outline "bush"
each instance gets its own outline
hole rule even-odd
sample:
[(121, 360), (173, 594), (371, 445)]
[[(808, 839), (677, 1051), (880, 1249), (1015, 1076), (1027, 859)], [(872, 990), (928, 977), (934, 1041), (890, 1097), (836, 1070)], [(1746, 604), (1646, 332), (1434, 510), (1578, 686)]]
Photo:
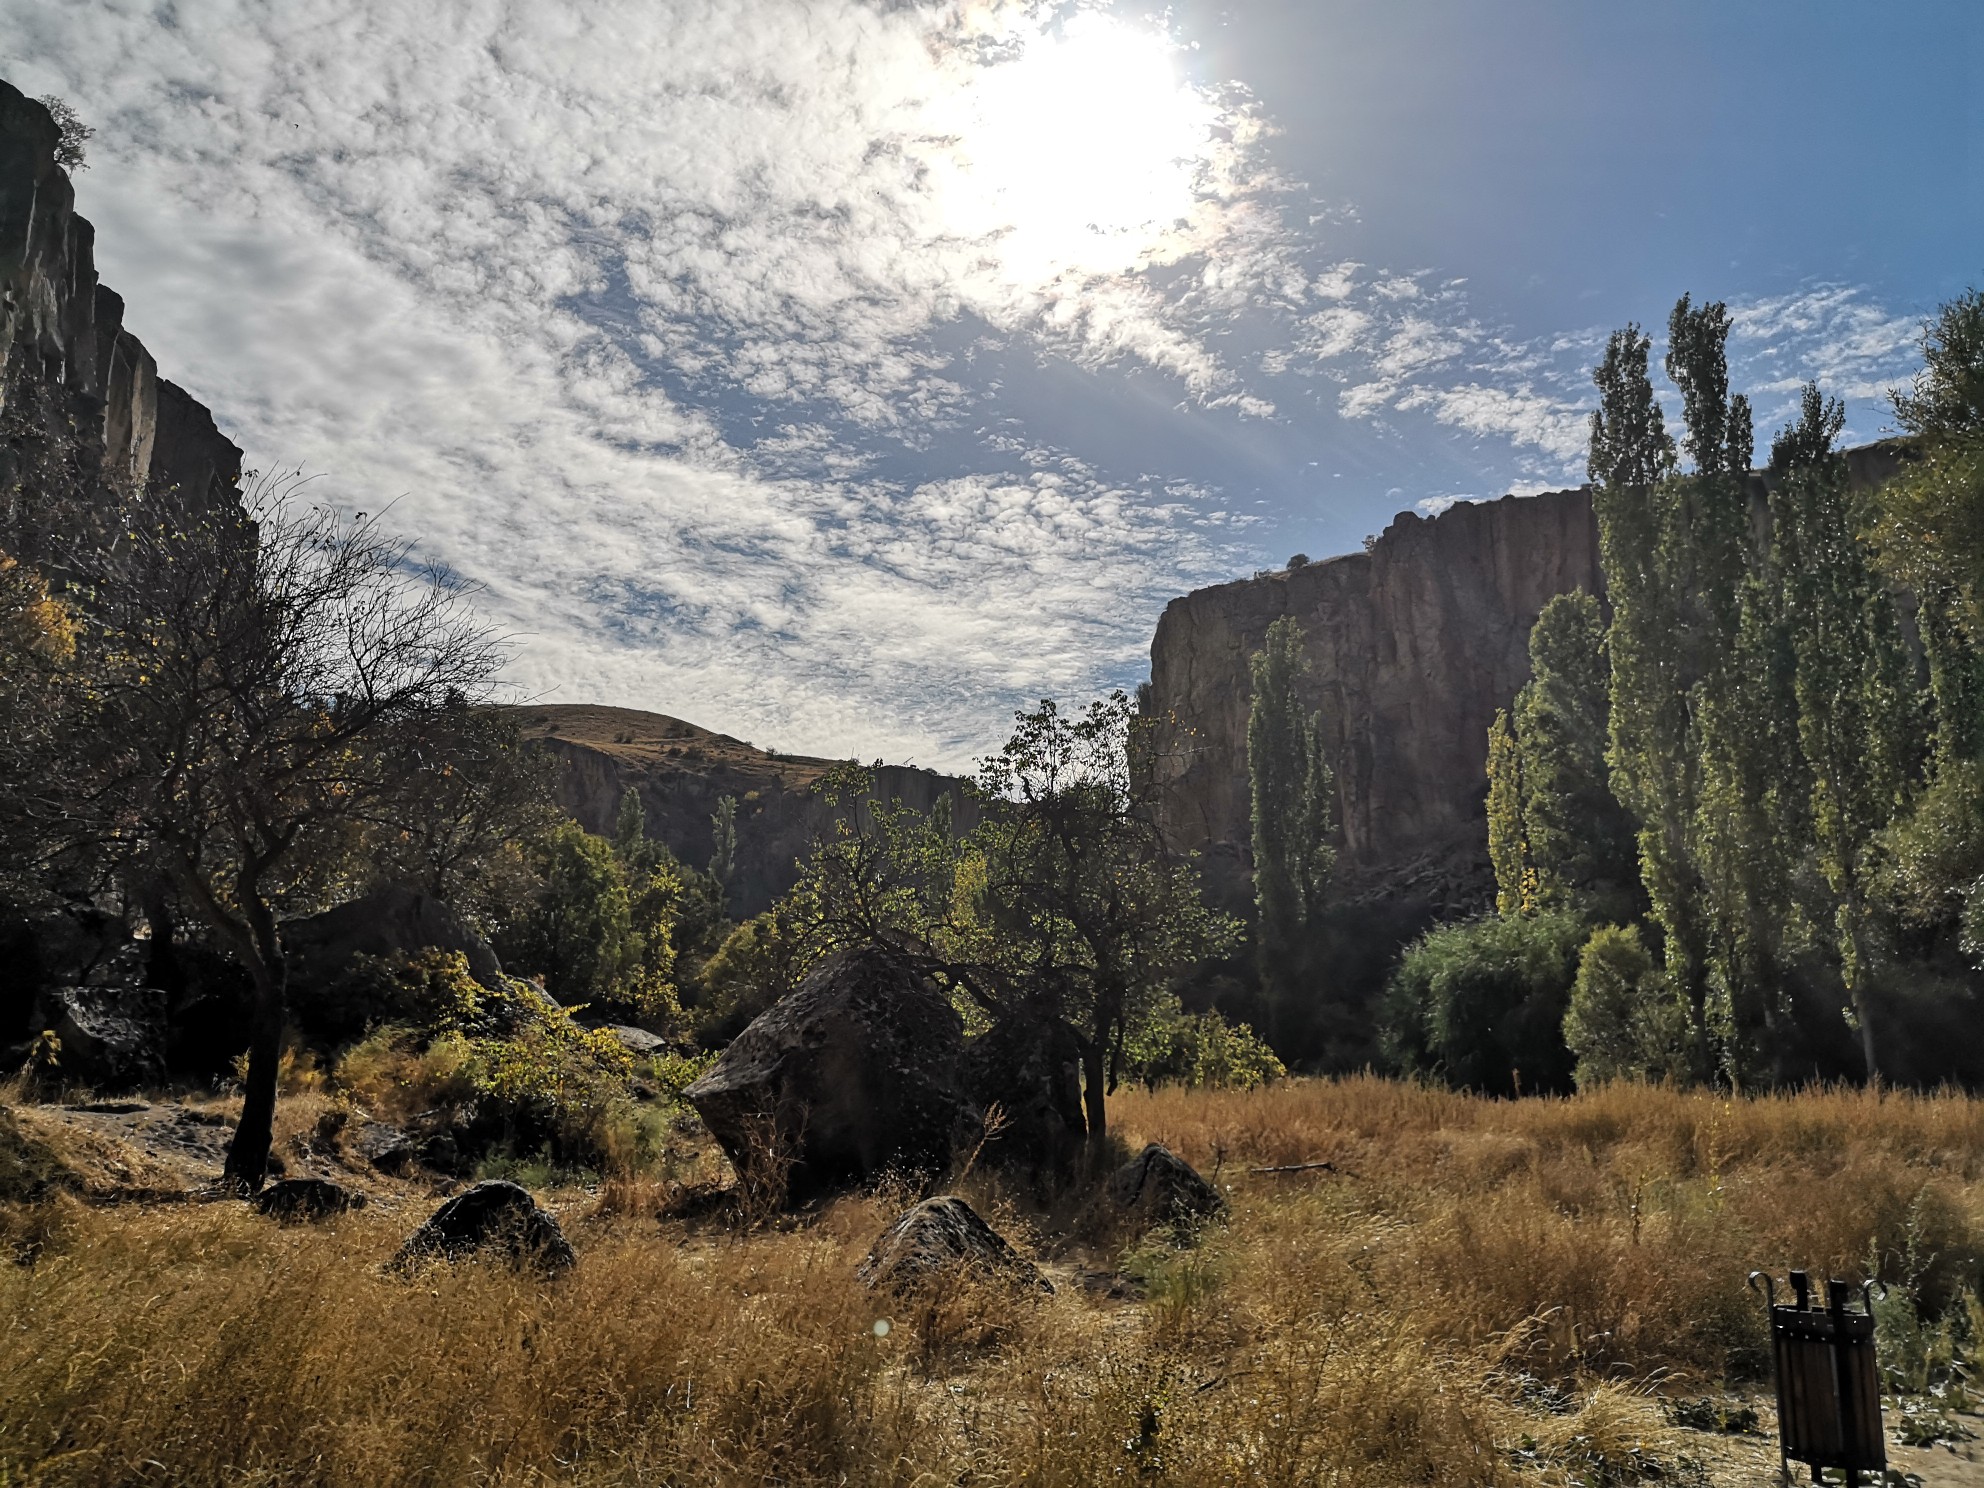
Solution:
[(1177, 1008), (1148, 1022), (1126, 1046), (1126, 1074), (1152, 1090), (1167, 1083), (1193, 1088), (1250, 1089), (1284, 1077), (1287, 1071), (1273, 1051), (1246, 1023), (1230, 1023), (1216, 1011), (1193, 1015)]
[(726, 1042), (760, 1014), (797, 988), (815, 960), (807, 943), (774, 911), (762, 914), (735, 927), (700, 972), (701, 1000), (697, 1009), (696, 1032), (705, 1044)]
[(470, 1155), (499, 1147), (525, 1152), (545, 1151), (559, 1162), (597, 1166), (635, 1161), (643, 1145), (632, 1108), (633, 1058), (611, 1032), (586, 1029), (534, 984), (506, 978), (498, 991), (484, 988), (470, 976), (462, 954), (427, 951), (392, 968), (405, 992), (402, 1006), (420, 1019), (383, 1026), (345, 1054), (336, 1067), (337, 1083), (372, 1112), (403, 1123), (425, 1113), (444, 1111), (449, 1128)]
[(1637, 927), (1604, 926), (1593, 933), (1582, 949), (1563, 1028), (1565, 1044), (1578, 1059), (1574, 1077), (1580, 1089), (1618, 1078), (1653, 1080), (1684, 1074), (1688, 1066), (1686, 1014), (1641, 941)]
[(1388, 1057), (1402, 1070), (1436, 1072), (1458, 1087), (1494, 1094), (1568, 1090), (1573, 1065), (1562, 1028), (1573, 980), (1576, 951), (1585, 934), (1582, 919), (1569, 910), (1525, 916), (1485, 918), (1434, 928), (1410, 947), (1387, 985), (1381, 1017), (1381, 1042)]

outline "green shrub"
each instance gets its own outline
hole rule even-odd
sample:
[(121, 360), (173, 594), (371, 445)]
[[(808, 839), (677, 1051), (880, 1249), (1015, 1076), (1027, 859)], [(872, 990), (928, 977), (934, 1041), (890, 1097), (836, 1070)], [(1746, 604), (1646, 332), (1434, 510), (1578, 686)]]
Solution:
[(428, 951), (389, 968), (406, 990), (403, 1006), (425, 1016), (381, 1027), (345, 1054), (336, 1067), (336, 1083), (375, 1114), (403, 1122), (423, 1113), (443, 1111), (459, 1143), (472, 1153), (500, 1147), (515, 1152), (545, 1152), (559, 1163), (605, 1165), (634, 1161), (645, 1144), (636, 1133), (631, 1088), (635, 1061), (611, 1032), (586, 1029), (536, 985), (506, 978), (497, 990), (475, 983), (461, 954)]
[(1381, 1043), (1388, 1057), (1403, 1070), (1436, 1072), (1456, 1086), (1496, 1094), (1568, 1090), (1573, 1062), (1561, 1031), (1585, 924), (1575, 912), (1561, 909), (1527, 916), (1491, 916), (1435, 928), (1410, 946), (1388, 984), (1381, 1012)]
[(1563, 1029), (1565, 1043), (1577, 1060), (1575, 1078), (1580, 1089), (1618, 1078), (1655, 1080), (1685, 1073), (1688, 1062), (1686, 1013), (1641, 941), (1637, 926), (1604, 926), (1594, 932), (1582, 948)]
[(1163, 1084), (1208, 1088), (1253, 1088), (1286, 1076), (1286, 1069), (1270, 1047), (1245, 1023), (1230, 1023), (1216, 1011), (1190, 1015), (1177, 1007), (1147, 1022), (1127, 1042), (1125, 1054), (1126, 1073), (1152, 1090)]

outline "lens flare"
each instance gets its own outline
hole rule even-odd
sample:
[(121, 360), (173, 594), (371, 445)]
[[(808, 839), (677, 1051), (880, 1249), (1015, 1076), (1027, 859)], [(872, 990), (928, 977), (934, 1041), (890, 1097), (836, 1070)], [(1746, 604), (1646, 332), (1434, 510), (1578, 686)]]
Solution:
[(992, 60), (969, 60), (958, 85), (927, 101), (926, 176), (945, 231), (993, 244), (1004, 275), (1022, 283), (1047, 283), (1065, 274), (1114, 274), (1174, 258), (1184, 250), (1217, 143), (1218, 103), (1180, 76), (1173, 45), (1160, 33), (1091, 13), (1073, 17), (1060, 27), (1017, 39)]

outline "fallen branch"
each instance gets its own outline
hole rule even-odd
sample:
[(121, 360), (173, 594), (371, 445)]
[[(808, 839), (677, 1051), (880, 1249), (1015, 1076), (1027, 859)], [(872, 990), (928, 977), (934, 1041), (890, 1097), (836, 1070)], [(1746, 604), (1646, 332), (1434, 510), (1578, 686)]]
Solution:
[(1253, 1174), (1283, 1174), (1316, 1171), (1326, 1171), (1334, 1173), (1340, 1171), (1332, 1161), (1317, 1161), (1297, 1164), (1255, 1167), (1248, 1169)]

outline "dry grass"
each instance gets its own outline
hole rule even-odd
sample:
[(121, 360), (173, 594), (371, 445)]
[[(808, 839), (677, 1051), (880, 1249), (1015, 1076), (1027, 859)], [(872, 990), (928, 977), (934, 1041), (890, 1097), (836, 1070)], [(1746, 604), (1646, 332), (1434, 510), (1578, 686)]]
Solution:
[[(492, 1266), (435, 1267), (409, 1284), (380, 1269), (415, 1216), (375, 1206), (322, 1229), (279, 1229), (234, 1204), (91, 1210), (66, 1198), (34, 1265), (0, 1269), (0, 1484), (335, 1484), (626, 1483), (1556, 1485), (1638, 1481), (1634, 1452), (1675, 1463), (1677, 1446), (1645, 1391), (1655, 1380), (1704, 1388), (1754, 1365), (1762, 1320), (1741, 1279), (1753, 1265), (1852, 1272), (1874, 1247), (1933, 1249), (1944, 1288), (1976, 1282), (1984, 1102), (1829, 1092), (1749, 1103), (1628, 1088), (1557, 1102), (1487, 1102), (1369, 1079), (1237, 1093), (1164, 1092), (1119, 1101), (1124, 1135), (1166, 1141), (1232, 1189), (1233, 1223), (1188, 1249), (1147, 1241), (1125, 1256), (1088, 1249), (1057, 1221), (974, 1174), (967, 1189), (997, 1226), (1041, 1259), (1061, 1290), (1046, 1299), (989, 1286), (881, 1300), (856, 1284), (852, 1268), (894, 1211), (894, 1197), (848, 1198), (801, 1222), (747, 1229), (668, 1217), (665, 1186), (620, 1179), (607, 1193), (559, 1195), (581, 1266), (550, 1285)], [(1080, 1285), (1079, 1274), (1121, 1265), (1141, 1279), (1141, 1299), (1118, 1300)], [(1248, 1168), (1323, 1158), (1341, 1171), (1257, 1177)]]

